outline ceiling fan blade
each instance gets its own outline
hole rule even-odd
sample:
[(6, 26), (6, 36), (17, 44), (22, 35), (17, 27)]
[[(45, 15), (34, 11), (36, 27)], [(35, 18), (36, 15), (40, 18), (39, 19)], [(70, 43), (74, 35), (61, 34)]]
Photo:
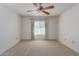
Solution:
[(32, 12), (34, 10), (29, 10), (26, 12)]
[(45, 10), (42, 11), (42, 12), (48, 15), (51, 14)]
[(38, 9), (33, 9), (35, 10), (28, 10), (27, 12), (38, 11)]
[(49, 6), (42, 9), (44, 10), (54, 8), (53, 4), (52, 6)]
[(33, 5), (37, 6), (37, 3), (33, 3)]

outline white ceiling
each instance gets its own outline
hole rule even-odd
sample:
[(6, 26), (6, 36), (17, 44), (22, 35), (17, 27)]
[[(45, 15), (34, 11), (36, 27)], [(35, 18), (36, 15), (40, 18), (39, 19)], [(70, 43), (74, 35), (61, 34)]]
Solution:
[[(25, 12), (28, 10), (33, 10), (37, 8), (31, 3), (6, 3), (7, 6), (11, 8), (18, 13), (23, 16), (47, 16), (47, 15), (41, 12), (36, 11), (30, 12)], [(41, 5), (45, 7), (51, 5), (52, 5), (56, 6), (54, 8), (49, 10), (50, 14), (49, 16), (55, 16), (59, 15), (70, 8), (75, 4), (73, 3), (44, 3)]]

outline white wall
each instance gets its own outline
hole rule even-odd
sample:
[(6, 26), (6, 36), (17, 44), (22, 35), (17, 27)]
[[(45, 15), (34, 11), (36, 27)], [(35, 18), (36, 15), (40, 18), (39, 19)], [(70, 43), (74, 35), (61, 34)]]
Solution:
[(22, 20), (22, 32), (21, 35), (22, 33), (21, 38), (23, 40), (31, 40), (31, 17), (27, 16), (28, 17), (23, 17)]
[[(48, 26), (47, 31), (47, 39), (55, 39), (53, 40), (57, 39), (57, 31), (58, 21), (57, 17), (48, 17), (50, 16), (46, 17), (37, 16), (33, 17), (33, 20), (46, 20), (47, 18), (47, 24), (48, 24), (47, 28)], [(31, 39), (31, 33), (32, 35), (31, 30), (31, 17), (29, 16), (25, 17), (23, 17), (22, 20), (22, 39), (26, 40)]]
[(20, 38), (20, 19), (19, 15), (18, 15), (10, 9), (2, 4), (0, 4), (0, 54), (7, 50), (13, 46), (17, 43), (19, 42)]
[(47, 20), (47, 39), (48, 39), (56, 40), (57, 38), (57, 36), (58, 32), (57, 34), (58, 30), (57, 31), (58, 23), (58, 19), (57, 18), (59, 17), (48, 17)]
[(59, 41), (67, 46), (73, 50), (79, 53), (79, 4), (77, 4), (71, 8), (67, 11), (65, 12), (61, 15), (60, 14), (59, 21)]

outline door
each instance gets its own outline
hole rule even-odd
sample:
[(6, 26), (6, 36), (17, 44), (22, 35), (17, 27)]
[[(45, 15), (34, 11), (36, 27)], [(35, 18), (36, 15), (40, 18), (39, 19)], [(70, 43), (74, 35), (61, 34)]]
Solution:
[(35, 20), (34, 23), (34, 33), (33, 31), (34, 35), (34, 39), (38, 40), (42, 40), (45, 39), (46, 35), (45, 24), (45, 20)]

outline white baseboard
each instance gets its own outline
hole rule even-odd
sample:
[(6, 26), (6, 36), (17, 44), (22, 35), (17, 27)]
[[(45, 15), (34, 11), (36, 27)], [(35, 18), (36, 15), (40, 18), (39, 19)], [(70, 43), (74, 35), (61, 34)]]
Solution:
[(5, 50), (1, 52), (0, 53), (1, 56), (2, 54), (10, 49), (20, 42), (22, 40), (18, 40), (17, 42), (10, 47)]
[(45, 39), (48, 40), (52, 40), (57, 41), (57, 39)]
[(79, 55), (79, 52), (76, 51), (65, 44), (59, 40), (57, 41), (59, 42), (63, 45), (76, 53), (78, 53)]
[(31, 39), (20, 39), (23, 40), (27, 40), (25, 41), (29, 40), (33, 40)]

